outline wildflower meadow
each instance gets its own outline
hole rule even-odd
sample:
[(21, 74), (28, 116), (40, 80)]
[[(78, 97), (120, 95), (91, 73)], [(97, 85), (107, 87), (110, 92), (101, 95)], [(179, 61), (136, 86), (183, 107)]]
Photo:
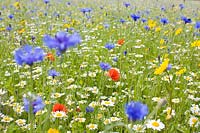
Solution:
[(136, 132), (155, 133), (200, 133), (200, 0), (0, 0), (0, 122), (0, 132), (5, 133), (132, 133)]

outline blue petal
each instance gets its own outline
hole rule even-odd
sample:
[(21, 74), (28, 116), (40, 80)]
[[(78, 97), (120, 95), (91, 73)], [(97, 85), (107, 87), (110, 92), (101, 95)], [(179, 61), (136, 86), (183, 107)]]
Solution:
[(55, 48), (56, 48), (56, 47), (58, 44), (57, 40), (56, 40), (50, 36), (49, 35), (45, 35), (43, 39), (44, 45), (48, 46), (50, 49)]

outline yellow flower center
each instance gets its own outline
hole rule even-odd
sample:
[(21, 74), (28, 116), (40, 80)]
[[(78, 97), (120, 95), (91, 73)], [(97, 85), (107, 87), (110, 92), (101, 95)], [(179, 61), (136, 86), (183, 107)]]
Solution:
[(106, 101), (105, 104), (109, 105), (110, 103), (110, 101)]
[(62, 117), (63, 116), (61, 112), (60, 114), (59, 112), (55, 115), (58, 117)]
[(154, 122), (151, 124), (155, 127), (159, 127), (159, 123), (155, 121), (156, 122)]
[(193, 118), (195, 119), (192, 119), (193, 124), (195, 124), (197, 121), (197, 119)]
[(5, 120), (3, 121), (10, 121), (10, 119), (11, 118), (7, 117), (2, 118)]
[(141, 131), (142, 129), (142, 127), (137, 127), (137, 131)]
[(91, 126), (90, 124), (90, 128), (93, 129), (96, 127), (92, 124)]

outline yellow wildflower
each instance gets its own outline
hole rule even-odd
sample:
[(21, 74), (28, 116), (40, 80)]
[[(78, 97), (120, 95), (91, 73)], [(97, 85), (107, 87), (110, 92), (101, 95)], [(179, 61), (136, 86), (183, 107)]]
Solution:
[(162, 31), (161, 30), (161, 28), (160, 27), (156, 27), (155, 31), (158, 32)]
[(154, 73), (154, 74), (159, 75), (163, 73), (167, 68), (169, 63), (169, 59), (165, 59), (163, 63), (157, 68), (156, 69)]
[(156, 21), (150, 19), (149, 21), (148, 19), (148, 25), (150, 29), (154, 28), (156, 25)]
[(71, 20), (71, 25), (73, 26), (81, 24), (80, 23), (80, 21), (74, 20), (75, 19)]
[(182, 68), (184, 69), (181, 69), (175, 73), (177, 74), (175, 75), (179, 76), (186, 72), (186, 68)]
[(164, 58), (168, 58), (169, 54), (165, 54), (164, 57)]
[(97, 28), (100, 30), (103, 29), (103, 25), (99, 25)]
[(1, 29), (0, 27), (0, 31), (5, 31), (7, 29), (3, 27)]
[(90, 27), (91, 27), (91, 24), (88, 24), (85, 26)]
[(64, 23), (63, 28), (70, 28), (70, 24), (65, 24)]
[(159, 49), (164, 49), (168, 47), (163, 45), (159, 47), (161, 48)]
[(200, 40), (197, 40), (192, 43), (191, 44), (192, 47), (200, 47)]
[(43, 36), (45, 32), (42, 30), (39, 32), (39, 35)]
[(50, 128), (48, 131), (48, 133), (58, 133), (60, 132), (56, 129)]
[(39, 11), (38, 16), (42, 16), (43, 14), (44, 13), (40, 12)]
[(17, 32), (20, 34), (24, 33), (25, 31), (25, 29), (23, 27), (21, 30), (20, 28)]
[(175, 35), (179, 35), (182, 31), (182, 28), (178, 28), (175, 32)]
[(169, 114), (167, 114), (166, 119), (167, 120), (171, 119), (173, 117)]
[(21, 20), (19, 23), (24, 26), (25, 26), (26, 22), (25, 20)]
[(161, 45), (164, 44), (165, 40), (163, 39), (161, 39), (160, 42)]
[(13, 5), (16, 9), (20, 9), (20, 3), (19, 2), (15, 2)]
[(165, 30), (164, 35), (166, 35), (170, 32), (168, 31), (166, 31)]

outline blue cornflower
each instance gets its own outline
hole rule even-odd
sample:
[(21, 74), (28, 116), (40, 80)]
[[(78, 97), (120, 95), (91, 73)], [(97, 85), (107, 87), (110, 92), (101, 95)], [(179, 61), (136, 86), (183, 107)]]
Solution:
[(87, 107), (86, 108), (86, 112), (89, 112), (87, 113), (92, 112), (94, 111), (94, 108), (89, 106)]
[(157, 16), (156, 15), (156, 19), (159, 19), (161, 17)]
[(126, 22), (125, 20), (121, 18), (120, 21), (122, 24)]
[(163, 5), (161, 8), (161, 11), (166, 11), (166, 9)]
[(172, 65), (170, 64), (168, 64), (167, 69), (168, 71), (172, 69)]
[(104, 24), (104, 28), (106, 28), (106, 29), (110, 27), (110, 25), (108, 24)]
[(118, 61), (118, 57), (113, 57), (113, 61), (117, 62)]
[(191, 19), (184, 16), (181, 17), (182, 21), (184, 21), (185, 24), (190, 23), (193, 21)]
[(144, 23), (147, 22), (147, 19), (143, 18), (140, 20)]
[(58, 57), (62, 55), (63, 54), (59, 51), (56, 51), (56, 54)]
[(56, 36), (54, 37), (48, 36), (50, 35), (45, 35), (43, 39), (44, 45), (48, 46), (51, 50), (53, 48), (58, 50), (61, 53), (65, 52), (68, 48), (75, 46), (82, 41), (81, 40), (81, 39), (78, 33), (75, 33), (71, 35), (69, 35), (65, 32), (57, 32)]
[(150, 31), (150, 27), (148, 26), (144, 26), (144, 29), (148, 31), (149, 29)]
[(139, 120), (143, 120), (144, 118), (148, 113), (148, 109), (147, 105), (140, 103), (142, 102), (136, 102), (133, 101), (129, 102), (129, 103), (125, 105), (125, 112), (128, 117), (128, 119), (134, 121)]
[(196, 21), (195, 28), (196, 29), (200, 29), (200, 21), (198, 21), (197, 23)]
[(199, 36), (200, 38), (200, 33), (196, 32), (194, 32), (195, 37), (196, 36)]
[(6, 27), (7, 32), (8, 31), (11, 31), (13, 29), (11, 28), (13, 27), (10, 26)]
[(123, 52), (125, 56), (127, 55), (127, 51), (125, 51)]
[(141, 18), (140, 17), (140, 16), (136, 14), (131, 14), (131, 18), (135, 21), (136, 21)]
[(113, 49), (114, 47), (115, 49), (115, 44), (109, 43), (108, 42), (105, 46), (105, 48), (107, 48), (109, 50)]
[(162, 18), (161, 17), (160, 22), (165, 25), (165, 24), (169, 24), (167, 23), (169, 22), (167, 18)]
[(130, 6), (130, 3), (126, 2), (124, 2), (124, 5), (126, 8)]
[(89, 12), (89, 13), (93, 10), (90, 8), (82, 8), (80, 11), (85, 14), (85, 13)]
[(48, 4), (50, 1), (51, 0), (43, 0), (45, 4)]
[(111, 66), (107, 63), (102, 62), (98, 65), (102, 68), (101, 69), (105, 71), (111, 69)]
[(26, 98), (23, 99), (24, 104), (24, 108), (26, 112), (29, 112), (29, 109), (32, 108), (34, 114), (35, 114), (39, 111), (43, 109), (45, 105), (43, 102), (41, 97), (36, 97), (35, 99), (31, 101), (32, 100), (29, 100)]
[(48, 71), (48, 75), (53, 77), (54, 79), (55, 77), (60, 75), (60, 73), (53, 69)]
[(69, 2), (65, 3), (68, 5), (71, 5), (71, 3)]
[(21, 48), (16, 50), (14, 54), (14, 57), (17, 64), (21, 65), (26, 64), (30, 66), (33, 65), (34, 62), (38, 62), (43, 61), (43, 59), (45, 55), (43, 49), (42, 49), (39, 47), (33, 47), (29, 45), (26, 45)]
[(9, 17), (7, 18), (13, 19), (15, 17), (13, 16), (15, 15), (11, 14), (7, 16)]
[(184, 7), (184, 4), (179, 4), (180, 9), (181, 11)]
[(144, 12), (148, 15), (151, 13), (149, 12), (151, 11), (147, 10)]
[(2, 19), (4, 18), (0, 18), (0, 21), (4, 20)]

